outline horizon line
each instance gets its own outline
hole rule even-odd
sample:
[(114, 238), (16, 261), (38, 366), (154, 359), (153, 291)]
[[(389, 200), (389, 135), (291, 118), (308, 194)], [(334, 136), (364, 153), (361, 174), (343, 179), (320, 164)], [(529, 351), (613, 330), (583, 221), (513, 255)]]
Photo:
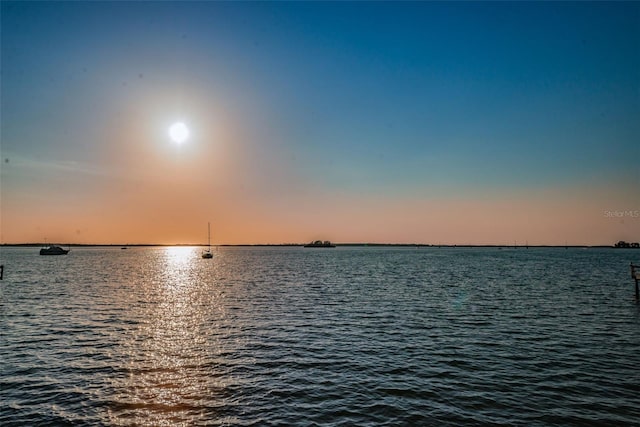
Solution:
[[(443, 244), (421, 243), (390, 243), (368, 242), (348, 242), (340, 243), (332, 242), (335, 246), (352, 247), (378, 246), (415, 247), (433, 247), (438, 248), (442, 247), (446, 248), (461, 247), (529, 248), (618, 248), (613, 244), (522, 244), (470, 244), (466, 243), (462, 244)], [(209, 244), (193, 243), (179, 243), (175, 244), (159, 243), (77, 243), (56, 243), (58, 244), (39, 242), (23, 242), (21, 243), (0, 243), (0, 247), (28, 247), (49, 246), (54, 245), (74, 247), (207, 247)], [(280, 247), (285, 246), (292, 247), (303, 246), (308, 243), (241, 243), (239, 244), (213, 244), (209, 246), (223, 247)]]

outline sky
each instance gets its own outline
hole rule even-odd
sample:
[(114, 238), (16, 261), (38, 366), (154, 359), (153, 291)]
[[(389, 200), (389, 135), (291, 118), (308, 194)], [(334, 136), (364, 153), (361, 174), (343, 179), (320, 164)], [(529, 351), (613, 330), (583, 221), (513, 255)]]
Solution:
[[(0, 149), (0, 242), (5, 243), (44, 242), (99, 244), (151, 244), (207, 243), (207, 222), (211, 222), (213, 244), (300, 243), (318, 239), (345, 242), (451, 244), (599, 245), (640, 239), (640, 2), (231, 2), (1, 2)], [(175, 122), (184, 122), (191, 135), (181, 145), (171, 140), (168, 129)]]

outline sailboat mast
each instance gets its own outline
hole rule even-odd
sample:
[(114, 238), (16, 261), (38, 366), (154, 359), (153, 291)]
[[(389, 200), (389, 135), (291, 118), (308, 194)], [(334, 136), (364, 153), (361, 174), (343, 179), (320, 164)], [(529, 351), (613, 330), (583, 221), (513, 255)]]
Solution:
[(210, 231), (210, 222), (208, 222), (208, 249), (201, 254), (202, 258), (207, 259), (209, 259), (213, 257), (212, 253), (211, 252)]

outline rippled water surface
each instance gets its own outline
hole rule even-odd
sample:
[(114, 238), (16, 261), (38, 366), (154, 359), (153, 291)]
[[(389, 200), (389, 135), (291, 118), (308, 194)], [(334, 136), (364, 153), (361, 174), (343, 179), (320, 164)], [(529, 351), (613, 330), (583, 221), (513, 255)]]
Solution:
[(76, 248), (68, 256), (40, 257), (37, 248), (1, 248), (0, 262), (5, 265), (4, 280), (0, 282), (0, 425), (300, 425), (344, 426), (495, 425), (531, 426), (572, 425), (640, 425), (640, 309), (635, 303), (628, 263), (640, 261), (639, 251), (604, 249), (356, 248), (314, 249), (278, 248), (220, 248), (211, 260), (201, 259), (197, 248)]

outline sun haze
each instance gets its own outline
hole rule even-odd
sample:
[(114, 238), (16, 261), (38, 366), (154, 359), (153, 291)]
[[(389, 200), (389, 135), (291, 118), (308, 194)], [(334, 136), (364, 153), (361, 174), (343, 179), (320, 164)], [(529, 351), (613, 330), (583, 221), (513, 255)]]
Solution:
[(503, 3), (377, 2), (226, 3), (214, 2), (1, 2), (2, 58), (1, 242), (152, 243), (205, 243), (207, 221), (212, 220), (212, 243), (280, 243), (330, 239), (337, 242), (386, 242), (448, 244), (603, 244), (640, 240), (640, 93), (640, 2)]

